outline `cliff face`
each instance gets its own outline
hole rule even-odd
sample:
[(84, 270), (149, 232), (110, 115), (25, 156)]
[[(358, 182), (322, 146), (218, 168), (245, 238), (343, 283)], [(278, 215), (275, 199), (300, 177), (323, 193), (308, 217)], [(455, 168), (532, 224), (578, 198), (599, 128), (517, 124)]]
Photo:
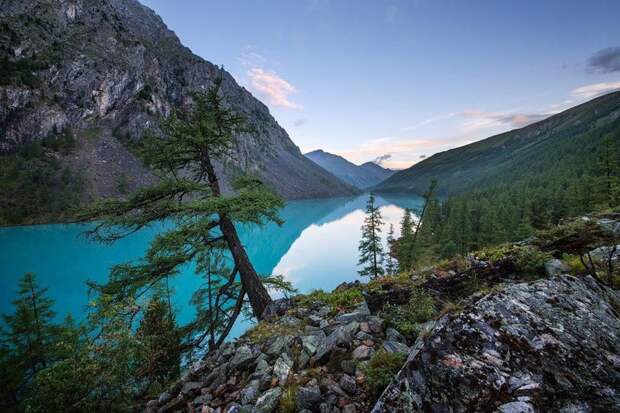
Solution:
[[(118, 196), (118, 178), (126, 179), (130, 190), (155, 179), (129, 151), (147, 128), (156, 128), (161, 119), (190, 104), (188, 97), (192, 91), (206, 90), (218, 72), (216, 66), (191, 53), (153, 11), (134, 0), (6, 0), (0, 6), (0, 61), (3, 73), (0, 79), (0, 154), (13, 152), (24, 146), (70, 127), (79, 143), (71, 155), (58, 155), (62, 164), (83, 174), (87, 182), (84, 197)], [(239, 170), (255, 173), (285, 198), (321, 197), (352, 194), (356, 191), (306, 159), (269, 112), (268, 108), (235, 82), (231, 75), (224, 72), (223, 92), (228, 103), (247, 119), (257, 132), (238, 136), (229, 156), (221, 160), (219, 167), (228, 176)]]

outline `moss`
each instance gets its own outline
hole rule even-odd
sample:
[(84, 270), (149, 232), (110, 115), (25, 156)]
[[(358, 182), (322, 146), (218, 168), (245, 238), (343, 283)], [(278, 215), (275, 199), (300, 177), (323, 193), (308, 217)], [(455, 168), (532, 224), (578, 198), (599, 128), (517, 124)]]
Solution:
[(299, 334), (305, 325), (305, 323), (301, 323), (300, 325), (292, 326), (288, 325), (271, 323), (266, 321), (261, 321), (246, 332), (242, 337), (247, 339), (256, 344), (261, 344), (273, 337), (278, 336), (292, 335)]
[(545, 276), (545, 263), (553, 257), (548, 253), (542, 251), (532, 245), (516, 245), (508, 243), (486, 248), (475, 253), (478, 258), (495, 264), (501, 261), (509, 260), (514, 263), (515, 270), (519, 275), (536, 276)]
[(366, 377), (366, 383), (367, 389), (374, 399), (378, 398), (386, 387), (388, 386), (393, 378), (402, 367), (406, 359), (406, 355), (399, 353), (390, 353), (382, 349), (374, 354), (367, 364), (362, 370)]

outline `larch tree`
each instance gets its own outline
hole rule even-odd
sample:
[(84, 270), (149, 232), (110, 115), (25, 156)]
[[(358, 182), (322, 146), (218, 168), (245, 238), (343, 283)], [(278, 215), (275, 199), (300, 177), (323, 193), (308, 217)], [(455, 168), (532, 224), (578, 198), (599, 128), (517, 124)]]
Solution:
[(362, 237), (358, 247), (360, 254), (358, 265), (363, 267), (357, 272), (362, 276), (369, 276), (372, 280), (384, 275), (385, 271), (383, 267), (383, 261), (384, 255), (381, 237), (381, 227), (384, 223), (379, 209), (375, 204), (375, 198), (373, 193), (371, 193), (367, 202), (366, 211), (366, 216), (362, 228)]
[(385, 261), (385, 270), (388, 275), (394, 275), (397, 270), (397, 264), (395, 261), (393, 249), (394, 249), (395, 238), (394, 235), (394, 228), (393, 224), (390, 224), (386, 240), (387, 242), (387, 251)]
[[(235, 135), (252, 133), (245, 120), (224, 103), (221, 90), (223, 78), (220, 73), (206, 93), (192, 94), (193, 106), (191, 110), (178, 112), (163, 121), (160, 134), (147, 133), (141, 142), (143, 160), (160, 176), (157, 183), (134, 193), (126, 200), (106, 200), (93, 204), (78, 215), (81, 221), (96, 221), (95, 227), (87, 234), (99, 242), (113, 242), (150, 225), (165, 222), (165, 230), (156, 235), (142, 259), (136, 262), (118, 265), (112, 269), (110, 279), (105, 285), (97, 286), (98, 291), (115, 297), (140, 296), (157, 284), (179, 273), (182, 266), (192, 263), (203, 277), (205, 268), (212, 266), (211, 256), (224, 254), (228, 258), (217, 271), (226, 279), (212, 294), (221, 298), (221, 303), (242, 302), (246, 294), (254, 316), (260, 319), (272, 300), (263, 282), (254, 268), (238, 235), (235, 224), (263, 224), (269, 221), (281, 223), (277, 213), (283, 204), (281, 199), (269, 190), (256, 178), (245, 175), (238, 176), (233, 183), (235, 194), (223, 195), (213, 160), (227, 157)], [(217, 323), (232, 326), (238, 312), (217, 318)]]

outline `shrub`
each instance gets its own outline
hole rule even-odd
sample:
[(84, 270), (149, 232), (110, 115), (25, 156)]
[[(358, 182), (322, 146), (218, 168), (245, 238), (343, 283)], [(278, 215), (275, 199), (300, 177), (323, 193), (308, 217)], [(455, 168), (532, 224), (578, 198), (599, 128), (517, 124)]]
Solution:
[(390, 353), (382, 349), (374, 354), (366, 366), (361, 369), (367, 377), (366, 383), (368, 390), (375, 399), (379, 397), (383, 391), (390, 383), (393, 378), (403, 365), (406, 359), (406, 355), (401, 353)]
[(345, 288), (327, 293), (321, 290), (315, 290), (306, 295), (296, 297), (300, 305), (306, 305), (315, 302), (322, 302), (328, 304), (334, 309), (351, 308), (365, 300), (364, 298), (361, 287), (351, 287), (349, 288)]
[(433, 318), (435, 312), (433, 298), (422, 289), (418, 288), (412, 290), (408, 304), (402, 306), (390, 305), (386, 306), (383, 311), (383, 317), (387, 320), (388, 324), (405, 336), (410, 342), (414, 341), (418, 336), (420, 329), (420, 324), (428, 321)]

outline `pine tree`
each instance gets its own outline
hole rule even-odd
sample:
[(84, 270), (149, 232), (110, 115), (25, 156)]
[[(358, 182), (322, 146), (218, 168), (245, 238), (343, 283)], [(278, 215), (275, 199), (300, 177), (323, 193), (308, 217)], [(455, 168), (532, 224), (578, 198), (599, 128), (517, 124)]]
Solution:
[(413, 233), (413, 222), (411, 217), (412, 213), (411, 209), (407, 208), (404, 213), (403, 217), (401, 221), (401, 238), (408, 238), (412, 237)]
[(16, 368), (22, 370), (27, 379), (32, 377), (40, 370), (48, 366), (54, 358), (50, 350), (55, 339), (56, 329), (52, 321), (54, 316), (52, 309), (53, 301), (46, 296), (48, 288), (41, 288), (37, 283), (35, 275), (27, 272), (19, 282), (18, 299), (12, 302), (15, 307), (14, 314), (3, 316), (7, 330), (2, 332), (2, 340), (13, 354), (13, 362)]
[(397, 269), (397, 265), (394, 258), (394, 245), (395, 241), (394, 234), (394, 228), (393, 224), (390, 224), (389, 229), (387, 236), (387, 252), (385, 262), (386, 260), (385, 270), (388, 275), (394, 275)]
[(146, 362), (138, 371), (138, 377), (146, 380), (146, 389), (150, 388), (154, 384), (158, 384), (160, 388), (180, 374), (181, 350), (180, 333), (177, 328), (174, 316), (168, 304), (159, 296), (155, 296), (148, 302), (147, 307), (136, 333), (137, 338), (144, 348)]
[(371, 193), (367, 202), (366, 211), (366, 217), (362, 229), (362, 238), (359, 245), (360, 257), (358, 265), (363, 265), (362, 269), (357, 272), (362, 276), (368, 276), (373, 279), (383, 276), (385, 272), (383, 266), (383, 249), (380, 235), (381, 231), (381, 227), (384, 223), (381, 216), (379, 209), (375, 204), (375, 198), (373, 193)]
[(92, 206), (79, 215), (82, 221), (98, 220), (98, 224), (90, 234), (94, 239), (104, 242), (112, 242), (155, 222), (166, 220), (176, 224), (173, 228), (155, 236), (142, 262), (115, 266), (108, 284), (98, 287), (99, 291), (119, 298), (141, 294), (166, 277), (176, 275), (181, 267), (189, 263), (208, 259), (213, 251), (229, 250), (233, 263), (228, 279), (233, 280), (238, 276), (242, 286), (241, 295), (247, 295), (255, 317), (260, 318), (272, 300), (249, 259), (235, 228), (235, 223), (263, 223), (267, 221), (280, 222), (277, 213), (282, 204), (281, 199), (264, 187), (260, 181), (253, 177), (241, 176), (234, 181), (235, 195), (225, 196), (221, 191), (220, 183), (213, 164), (215, 158), (225, 157), (233, 142), (233, 135), (251, 133), (252, 129), (246, 126), (244, 119), (226, 106), (221, 96), (223, 78), (221, 73), (206, 94), (193, 94), (193, 110), (172, 115), (163, 123), (161, 136), (151, 134), (142, 139), (142, 153), (146, 162), (159, 174), (159, 182), (130, 196), (128, 200), (103, 201)]
[(58, 357), (55, 347), (58, 331), (52, 321), (54, 316), (52, 309), (53, 301), (46, 296), (48, 290), (38, 285), (34, 274), (28, 272), (19, 281), (18, 299), (12, 302), (15, 308), (14, 313), (9, 315), (3, 315), (4, 325), (0, 330), (0, 410), (12, 411), (20, 404), (28, 391), (28, 387), (38, 372), (50, 366)]
[(611, 137), (607, 137), (602, 142), (599, 151), (597, 169), (597, 176), (595, 180), (596, 188), (596, 197), (598, 204), (604, 207), (611, 207), (617, 204), (620, 187), (620, 169), (618, 157), (618, 147), (616, 142)]

